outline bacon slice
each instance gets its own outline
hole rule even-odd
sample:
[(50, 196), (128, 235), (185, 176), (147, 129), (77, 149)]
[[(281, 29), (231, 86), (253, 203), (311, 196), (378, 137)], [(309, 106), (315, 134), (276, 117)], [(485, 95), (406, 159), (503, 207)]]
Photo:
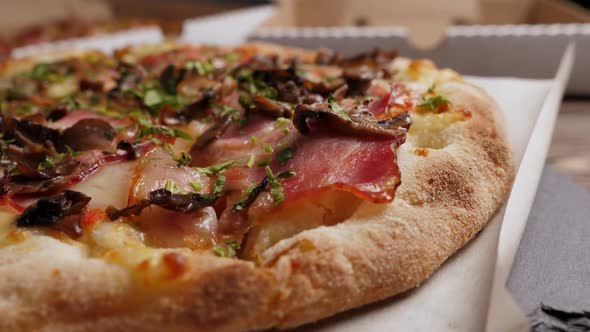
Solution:
[(48, 127), (55, 129), (65, 129), (71, 127), (79, 121), (85, 119), (99, 119), (104, 121), (114, 126), (119, 126), (131, 124), (128, 119), (120, 118), (122, 119), (105, 116), (100, 114), (82, 110), (69, 113), (57, 121), (48, 123)]
[(360, 197), (375, 202), (392, 202), (396, 188), (399, 183), (399, 170), (396, 163), (396, 158), (392, 145), (396, 138), (382, 139), (360, 139), (356, 137), (305, 137), (298, 140), (293, 150), (294, 158), (276, 171), (289, 170), (294, 170), (298, 175), (284, 180), (283, 185), (286, 201), (296, 199), (317, 190), (335, 189), (351, 192)]
[[(376, 202), (389, 202), (393, 200), (395, 190), (399, 182), (399, 174), (394, 149), (403, 139), (398, 137), (380, 138), (367, 138), (339, 135), (325, 135), (303, 136), (295, 129), (291, 123), (279, 126), (276, 121), (260, 118), (250, 119), (247, 127), (230, 129), (219, 139), (202, 151), (193, 151), (193, 163), (198, 166), (205, 166), (230, 159), (246, 160), (253, 156), (258, 160), (272, 158), (271, 169), (276, 173), (286, 170), (295, 171), (297, 175), (283, 181), (283, 189), (286, 203), (316, 192), (334, 189), (353, 193), (359, 197)], [(260, 181), (265, 175), (264, 169), (255, 164), (251, 167), (234, 167), (227, 172), (228, 189), (238, 190)], [(293, 158), (282, 163), (275, 157), (285, 148), (292, 150)], [(272, 155), (264, 152), (264, 144), (270, 145), (274, 151)], [(254, 134), (256, 138), (256, 143), (251, 139)], [(283, 130), (288, 128), (288, 134)]]
[(369, 109), (377, 119), (382, 120), (399, 114), (405, 111), (408, 111), (414, 108), (418, 100), (418, 96), (414, 95), (405, 85), (397, 83), (390, 88), (386, 87), (382, 84), (372, 84), (368, 91), (369, 95), (377, 98), (369, 104)]

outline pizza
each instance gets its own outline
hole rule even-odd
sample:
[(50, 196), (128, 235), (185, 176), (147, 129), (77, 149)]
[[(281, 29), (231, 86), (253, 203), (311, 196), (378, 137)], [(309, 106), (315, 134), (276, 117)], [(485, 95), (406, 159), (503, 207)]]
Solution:
[(252, 42), (235, 48), (170, 44), (136, 46), (117, 51), (113, 57), (90, 51), (48, 55), (4, 62), (0, 84), (1, 117), (0, 246), (0, 331), (242, 331), (295, 327), (410, 290), (426, 280), (444, 261), (473, 238), (503, 203), (513, 179), (512, 156), (497, 105), (483, 90), (464, 81), (454, 70), (437, 68), (431, 61), (402, 58), (394, 51), (377, 50), (348, 58), (326, 49), (312, 51)]
[(41, 24), (30, 25), (18, 30), (14, 33), (5, 38), (0, 38), (0, 59), (9, 57), (12, 49), (27, 46), (75, 38), (92, 37), (119, 32), (131, 29), (161, 26), (168, 33), (174, 33), (179, 29), (175, 27), (181, 23), (172, 21), (171, 22), (165, 21), (159, 22), (154, 20), (126, 18), (122, 19), (92, 22), (76, 16), (72, 16), (58, 20)]

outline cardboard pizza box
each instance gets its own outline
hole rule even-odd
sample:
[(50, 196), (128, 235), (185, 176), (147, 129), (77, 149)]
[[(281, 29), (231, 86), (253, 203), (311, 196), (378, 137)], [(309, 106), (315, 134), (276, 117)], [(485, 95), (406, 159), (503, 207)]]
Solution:
[(513, 76), (535, 78), (552, 77), (564, 49), (571, 40), (577, 44), (576, 63), (566, 92), (570, 95), (590, 95), (590, 46), (590, 11), (564, 0), (459, 0), (437, 1), (436, 9), (432, 9), (432, 2), (425, 0), (390, 1), (370, 0), (324, 0), (320, 6), (314, 0), (278, 0), (276, 4), (274, 15), (249, 35), (249, 39), (303, 47), (330, 47), (348, 56), (370, 48), (397, 48), (404, 56), (433, 58), (440, 65), (454, 68), (463, 73), (484, 76)]

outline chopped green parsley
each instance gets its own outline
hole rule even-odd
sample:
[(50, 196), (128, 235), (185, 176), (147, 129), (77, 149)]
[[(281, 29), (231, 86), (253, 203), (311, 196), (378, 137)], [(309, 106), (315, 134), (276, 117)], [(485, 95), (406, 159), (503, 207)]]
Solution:
[(230, 258), (236, 256), (237, 252), (240, 248), (240, 243), (234, 240), (234, 241), (227, 242), (226, 244), (222, 245), (217, 245), (213, 247), (213, 253), (217, 256), (222, 257), (226, 257)]
[(210, 175), (218, 174), (226, 170), (238, 162), (238, 160), (229, 160), (223, 162), (206, 167), (196, 167), (197, 170), (202, 173), (207, 174), (212, 174)]
[(181, 152), (178, 156), (173, 159), (177, 162), (177, 167), (184, 166), (188, 166), (190, 163), (192, 159), (191, 155), (185, 152)]
[(430, 110), (435, 110), (444, 105), (450, 104), (450, 102), (445, 96), (441, 95), (438, 95), (433, 97), (427, 98), (423, 98), (421, 102), (418, 106), (418, 107), (423, 108)]
[(286, 164), (289, 160), (293, 158), (293, 154), (292, 150), (288, 147), (280, 151), (276, 154), (276, 157), (280, 164), (282, 165)]
[(336, 114), (348, 121), (351, 121), (351, 119), (347, 113), (343, 111), (341, 107), (337, 102), (333, 95), (330, 94), (327, 99), (329, 108)]

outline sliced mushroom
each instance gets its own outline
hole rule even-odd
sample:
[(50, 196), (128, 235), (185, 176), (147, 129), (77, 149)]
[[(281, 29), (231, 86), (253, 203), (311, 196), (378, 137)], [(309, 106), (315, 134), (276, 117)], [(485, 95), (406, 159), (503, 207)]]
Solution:
[(67, 146), (76, 151), (85, 151), (95, 149), (99, 149), (104, 151), (111, 150), (113, 146), (114, 139), (116, 135), (116, 130), (107, 122), (100, 119), (91, 118), (87, 119), (83, 119), (77, 122), (72, 126), (64, 130), (62, 134), (62, 142)]
[(202, 208), (205, 207), (213, 206), (220, 197), (219, 194), (199, 194), (195, 193), (179, 194), (175, 194), (165, 189), (158, 189), (149, 193), (147, 199), (140, 200), (140, 201), (123, 209), (119, 210), (113, 207), (110, 207), (106, 210), (108, 215), (111, 220), (115, 220), (121, 217), (132, 216), (139, 216), (144, 209), (152, 205), (158, 206), (168, 210), (184, 213), (190, 213)]
[(313, 128), (337, 132), (341, 134), (368, 137), (396, 137), (406, 133), (411, 123), (411, 120), (406, 112), (394, 118), (377, 122), (373, 120), (370, 112), (357, 112), (345, 117), (332, 111), (326, 103), (316, 103), (318, 104), (306, 105), (301, 104), (296, 107), (293, 119), (293, 123), (297, 130), (304, 135), (311, 135)]
[(293, 112), (292, 113), (291, 107), (287, 104), (269, 99), (260, 95), (256, 95), (253, 99), (254, 105), (254, 110), (268, 116), (275, 118), (281, 117), (290, 118)]
[(91, 199), (91, 198), (82, 193), (75, 191), (67, 190), (62, 193), (57, 195), (42, 198), (32, 205), (25, 209), (23, 213), (17, 218), (16, 223), (18, 227), (30, 227), (37, 226), (44, 227), (51, 226), (60, 230), (73, 237), (77, 237), (81, 235), (82, 229), (80, 223), (81, 215)]

